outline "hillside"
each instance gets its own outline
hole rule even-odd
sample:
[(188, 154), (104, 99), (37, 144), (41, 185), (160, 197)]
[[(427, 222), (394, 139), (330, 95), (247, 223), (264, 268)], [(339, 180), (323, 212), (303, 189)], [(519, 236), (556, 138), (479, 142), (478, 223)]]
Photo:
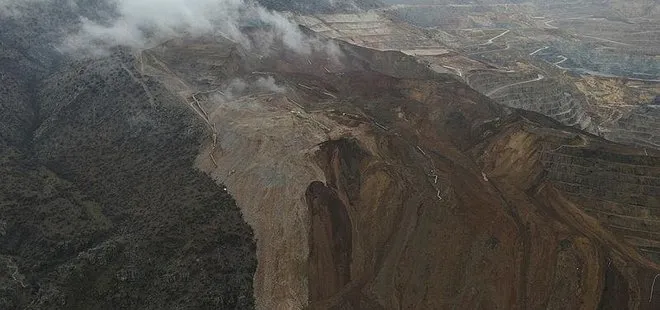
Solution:
[(15, 57), (0, 68), (3, 90), (0, 96), (1, 119), (0, 160), (0, 309), (161, 309), (182, 306), (194, 308), (249, 308), (254, 306), (252, 295), (252, 276), (256, 267), (255, 248), (251, 230), (244, 221), (232, 197), (210, 178), (192, 166), (200, 145), (207, 135), (193, 112), (155, 84), (147, 94), (142, 86), (149, 82), (136, 79), (130, 54), (118, 51), (114, 56), (102, 60), (70, 63), (44, 80), (39, 80), (37, 73), (48, 71), (23, 55), (5, 50), (0, 57)]
[[(201, 41), (175, 40), (141, 55), (138, 68), (187, 100), (216, 138), (207, 140), (197, 159), (198, 167), (228, 187), (255, 232), (259, 265), (255, 276), (255, 296), (259, 309), (319, 308), (384, 309), (421, 307), (427, 309), (492, 307), (525, 309), (543, 307), (573, 308), (584, 307), (652, 309), (658, 301), (646, 302), (657, 265), (655, 238), (642, 232), (655, 217), (660, 162), (657, 152), (625, 147), (559, 124), (537, 114), (502, 107), (448, 75), (436, 74), (407, 55), (343, 45), (345, 57), (338, 62), (319, 54), (303, 58), (284, 52), (269, 56), (244, 53), (221, 40), (206, 39)], [(248, 86), (242, 93), (230, 90), (238, 77)], [(259, 86), (264, 77), (272, 78), (277, 91)], [(635, 197), (620, 196), (622, 182)], [(608, 173), (607, 182), (600, 175)]]
[[(557, 73), (553, 67), (502, 57), (503, 62), (518, 63), (513, 71), (466, 55), (470, 48), (445, 46), (450, 40), (498, 41), (504, 30), (466, 39), (447, 32), (436, 40), (429, 30), (405, 24), (380, 10), (367, 13), (295, 15), (310, 49), (306, 51), (282, 39), (262, 45), (247, 45), (219, 34), (175, 37), (145, 48), (111, 47), (101, 55), (77, 57), (52, 49), (58, 37), (45, 35), (42, 41), (21, 36), (37, 29), (49, 29), (45, 20), (67, 28), (66, 14), (32, 23), (23, 19), (2, 21), (13, 29), (0, 35), (0, 172), (0, 309), (613, 309), (660, 309), (660, 289), (655, 281), (660, 271), (660, 151), (649, 144), (658, 128), (641, 113), (620, 116), (621, 136), (647, 129), (652, 136), (630, 144), (614, 143), (587, 119), (600, 115), (583, 103), (596, 97), (610, 104), (622, 97), (649, 98), (626, 83)], [(239, 29), (248, 41), (259, 42), (273, 33), (276, 25), (252, 23)], [(556, 107), (534, 100), (540, 94)], [(608, 96), (596, 96), (601, 89), (610, 89)]]
[(454, 74), (472, 87), (503, 105), (541, 113), (569, 126), (573, 126), (616, 142), (658, 149), (660, 145), (659, 110), (653, 102), (660, 94), (660, 60), (658, 5), (653, 1), (449, 1), (435, 0), (403, 1), (385, 1), (390, 5), (375, 11), (349, 14), (312, 14), (298, 18), (299, 22), (320, 35), (383, 50), (396, 50), (415, 56), (437, 72)]

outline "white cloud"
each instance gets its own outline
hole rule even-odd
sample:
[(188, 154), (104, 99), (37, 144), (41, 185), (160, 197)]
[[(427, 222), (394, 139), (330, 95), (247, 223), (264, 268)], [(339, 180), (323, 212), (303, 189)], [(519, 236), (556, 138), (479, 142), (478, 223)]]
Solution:
[(286, 88), (282, 86), (277, 85), (274, 78), (272, 76), (268, 76), (267, 78), (262, 77), (258, 78), (255, 82), (255, 86), (260, 89), (263, 90), (276, 93), (284, 93), (286, 90)]
[(81, 18), (81, 27), (79, 31), (68, 36), (60, 47), (61, 51), (70, 52), (99, 53), (112, 46), (121, 45), (139, 49), (148, 48), (165, 40), (177, 36), (200, 36), (217, 34), (227, 37), (249, 49), (256, 45), (240, 30), (243, 25), (258, 25), (269, 31), (260, 34), (256, 47), (270, 46), (275, 40), (280, 40), (288, 48), (304, 54), (319, 49), (318, 42), (313, 42), (300, 31), (297, 25), (281, 14), (267, 10), (257, 4), (243, 0), (114, 0), (120, 17), (109, 24), (102, 25), (88, 19)]
[(276, 93), (282, 93), (286, 92), (286, 87), (278, 85), (272, 76), (268, 76), (266, 77), (260, 77), (255, 80), (249, 81), (237, 78), (231, 80), (223, 87), (221, 91), (213, 93), (210, 97), (216, 102), (224, 102), (236, 99), (251, 91), (256, 91)]
[[(78, 5), (82, 0), (0, 0), (0, 18), (7, 16), (19, 18), (32, 14), (40, 14), (32, 17), (42, 20), (51, 16), (40, 16), (57, 7), (53, 12), (59, 12), (62, 6), (69, 6), (69, 13), (80, 16), (76, 23), (66, 25), (66, 29), (54, 29), (56, 33), (64, 33), (63, 39), (58, 39), (57, 49), (62, 52), (75, 55), (106, 55), (112, 46), (125, 46), (135, 49), (148, 49), (174, 37), (194, 37), (214, 35), (220, 35), (228, 38), (248, 49), (256, 50), (263, 53), (268, 53), (270, 47), (277, 43), (300, 54), (323, 53), (335, 58), (340, 54), (336, 46), (307, 36), (300, 31), (297, 24), (281, 13), (270, 11), (262, 7), (254, 0), (100, 0), (92, 4)], [(252, 27), (249, 36), (243, 31), (246, 26)], [(92, 20), (93, 16), (102, 16), (103, 21)], [(85, 12), (87, 18), (75, 12)], [(95, 7), (102, 11), (91, 12)], [(43, 24), (48, 25), (49, 21), (45, 20)], [(115, 10), (111, 14), (108, 10)], [(73, 32), (69, 29), (78, 29)]]

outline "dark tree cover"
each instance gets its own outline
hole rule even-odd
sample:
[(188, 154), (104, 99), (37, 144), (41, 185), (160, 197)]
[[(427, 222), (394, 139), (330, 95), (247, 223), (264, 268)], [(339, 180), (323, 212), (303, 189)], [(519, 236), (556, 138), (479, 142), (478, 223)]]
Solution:
[[(133, 57), (119, 49), (104, 59), (75, 61), (64, 57), (51, 48), (60, 27), (67, 27), (72, 12), (33, 7), (34, 18), (0, 19), (0, 173), (0, 309), (249, 309), (254, 307), (252, 281), (256, 266), (255, 246), (251, 229), (245, 222), (232, 197), (218, 184), (193, 166), (202, 139), (210, 139), (203, 125), (178, 97), (159, 87), (158, 83), (134, 72)], [(154, 107), (140, 82), (148, 85), (155, 99)]]

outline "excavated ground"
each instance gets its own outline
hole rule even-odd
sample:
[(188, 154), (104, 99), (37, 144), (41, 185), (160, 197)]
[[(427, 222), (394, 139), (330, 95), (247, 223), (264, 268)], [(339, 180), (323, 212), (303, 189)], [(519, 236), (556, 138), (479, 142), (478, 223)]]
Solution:
[[(505, 106), (537, 112), (550, 117), (565, 125), (573, 126), (615, 142), (660, 149), (660, 133), (657, 126), (660, 109), (652, 104), (654, 97), (660, 94), (656, 76), (657, 60), (652, 57), (658, 54), (657, 23), (654, 19), (634, 18), (627, 20), (610, 4), (598, 5), (573, 1), (569, 3), (555, 4), (526, 2), (506, 5), (481, 1), (469, 4), (452, 1), (402, 1), (406, 3), (364, 13), (340, 14), (318, 14), (296, 17), (296, 21), (317, 35), (379, 50), (399, 51), (414, 56), (436, 72), (453, 74), (477, 90)], [(654, 6), (648, 3), (645, 13), (653, 12)], [(620, 20), (604, 18), (599, 16), (619, 16)], [(625, 1), (633, 3), (634, 8), (641, 1)], [(392, 5), (401, 1), (386, 1)]]
[[(657, 309), (660, 305), (660, 291), (650, 297), (653, 278), (660, 270), (653, 257), (640, 254), (640, 247), (654, 251), (660, 242), (658, 230), (649, 225), (659, 220), (660, 152), (624, 147), (560, 124), (538, 114), (504, 108), (449, 75), (438, 75), (405, 54), (370, 50), (342, 44), (343, 57), (297, 55), (283, 49), (271, 50), (271, 55), (243, 51), (227, 41), (208, 39), (194, 41), (174, 40), (139, 55), (135, 70), (145, 79), (162, 84), (198, 114), (210, 133), (197, 160), (198, 167), (226, 186), (256, 234), (258, 264), (254, 289), (258, 309), (539, 309)], [(266, 77), (272, 77), (276, 87), (259, 87)], [(233, 78), (241, 78), (245, 87), (237, 91)]]

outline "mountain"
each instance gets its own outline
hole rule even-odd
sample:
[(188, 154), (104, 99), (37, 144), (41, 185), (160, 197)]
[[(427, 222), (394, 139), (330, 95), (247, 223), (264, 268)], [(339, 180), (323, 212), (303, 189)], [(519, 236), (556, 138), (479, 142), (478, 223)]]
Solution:
[[(642, 255), (634, 246), (654, 244), (655, 238), (640, 231), (650, 222), (623, 214), (636, 205), (640, 212), (651, 212), (658, 203), (654, 180), (658, 178), (658, 153), (617, 145), (581, 131), (566, 127), (537, 114), (502, 107), (450, 76), (434, 73), (410, 56), (394, 52), (384, 52), (344, 45), (346, 57), (340, 64), (314, 54), (306, 59), (283, 53), (265, 59), (222, 48), (224, 44), (178, 40), (143, 54), (141, 68), (181, 93), (183, 85), (193, 88), (189, 100), (200, 106), (218, 140), (208, 140), (197, 161), (199, 168), (228, 185), (257, 237), (259, 267), (255, 276), (255, 296), (261, 308), (378, 308), (417, 307), (435, 309), (448, 307), (475, 308), (480, 304), (503, 308), (574, 307), (581, 305), (651, 309), (655, 303), (638, 303), (647, 297), (656, 266), (653, 247), (643, 247), (650, 256)], [(259, 92), (223, 102), (209, 95), (229, 77), (239, 77), (252, 86), (264, 75), (273, 77), (277, 85), (286, 89), (283, 93)], [(593, 210), (611, 209), (610, 218), (593, 217)], [(635, 197), (626, 197), (625, 191), (637, 193)], [(216, 71), (221, 66), (234, 72)]]
[[(42, 45), (22, 44), (7, 39), (2, 41), (0, 75), (3, 87), (0, 93), (0, 176), (0, 309), (158, 309), (182, 307), (201, 308), (250, 308), (254, 306), (252, 295), (252, 279), (256, 266), (255, 246), (252, 231), (244, 221), (236, 203), (223, 186), (193, 167), (198, 148), (207, 134), (194, 113), (168, 92), (137, 78), (132, 54), (120, 49), (106, 59), (78, 61), (67, 60), (54, 51), (43, 53)], [(3, 31), (4, 39), (13, 34)]]
[(304, 13), (333, 13), (345, 11), (352, 12), (363, 10), (374, 9), (380, 7), (382, 4), (377, 0), (317, 0), (305, 1), (283, 0), (258, 0), (259, 3), (268, 9), (279, 11), (290, 11)]
[[(68, 57), (53, 50), (48, 42), (21, 42), (22, 24), (1, 39), (0, 156), (3, 179), (0, 183), (0, 309), (179, 309), (482, 309), (655, 309), (660, 307), (660, 294), (654, 286), (660, 265), (660, 239), (657, 210), (660, 205), (660, 150), (621, 144), (541, 114), (504, 105), (448, 69), (444, 71), (419, 59), (432, 50), (440, 54), (442, 45), (420, 40), (429, 33), (407, 25), (391, 26), (407, 40), (369, 41), (367, 35), (329, 39), (318, 33), (323, 25), (350, 21), (350, 14), (298, 16), (313, 47), (310, 52), (295, 51), (278, 40), (263, 51), (219, 35), (174, 38), (142, 50), (116, 47), (97, 58)], [(264, 38), (268, 27), (254, 26), (241, 29), (249, 39)], [(467, 65), (476, 65), (457, 52), (446, 55)], [(385, 48), (388, 44), (402, 44), (398, 51)], [(363, 15), (363, 23), (378, 14)]]

